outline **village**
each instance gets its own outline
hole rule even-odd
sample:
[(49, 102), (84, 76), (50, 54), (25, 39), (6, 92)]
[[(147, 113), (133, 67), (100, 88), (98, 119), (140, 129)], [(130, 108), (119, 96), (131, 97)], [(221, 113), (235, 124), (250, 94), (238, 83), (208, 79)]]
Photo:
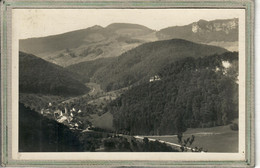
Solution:
[[(55, 120), (58, 122), (63, 124), (67, 126), (72, 130), (80, 130), (85, 132), (91, 130), (96, 127), (90, 122), (89, 121), (87, 125), (84, 121), (80, 118), (83, 117), (83, 112), (84, 110), (76, 106), (75, 103), (77, 101), (83, 101), (79, 99), (83, 99), (86, 98), (87, 102), (86, 106), (89, 106), (94, 105), (95, 111), (101, 112), (104, 105), (113, 100), (119, 95), (121, 94), (122, 90), (123, 90), (127, 89), (125, 88), (121, 90), (109, 92), (103, 96), (104, 92), (100, 92), (100, 88), (95, 90), (96, 85), (95, 87), (92, 87), (92, 91), (90, 93), (93, 99), (89, 99), (83, 96), (83, 98), (74, 98), (62, 102), (58, 104), (57, 104), (50, 102), (48, 104), (45, 108), (42, 108), (40, 112), (42, 115)], [(161, 79), (158, 74), (150, 77), (149, 82), (153, 82), (160, 81)], [(91, 86), (93, 85), (91, 82)]]
[(57, 106), (59, 107), (54, 106), (51, 102), (48, 105), (48, 107), (44, 109), (45, 108), (41, 109), (41, 113), (42, 115), (55, 120), (58, 122), (63, 124), (69, 127), (70, 129), (75, 130), (82, 130), (86, 129), (89, 130), (94, 127), (89, 123), (90, 124), (86, 126), (86, 124), (81, 121), (79, 116), (82, 112), (82, 110), (75, 107), (69, 107), (69, 104), (67, 103), (63, 103), (59, 105)]

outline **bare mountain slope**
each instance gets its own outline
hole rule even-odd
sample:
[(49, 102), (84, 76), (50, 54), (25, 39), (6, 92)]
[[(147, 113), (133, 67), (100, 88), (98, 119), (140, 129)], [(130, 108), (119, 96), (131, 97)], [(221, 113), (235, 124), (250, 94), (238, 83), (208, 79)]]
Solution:
[(155, 31), (143, 26), (134, 24), (118, 23), (114, 23), (104, 28), (100, 26), (94, 26), (89, 28), (66, 33), (47, 37), (35, 38), (20, 40), (20, 48), (19, 50), (27, 53), (31, 53), (40, 57), (50, 62), (63, 66), (68, 66), (77, 63), (85, 61), (94, 60), (100, 58), (114, 57), (118, 56), (124, 52), (137, 46), (145, 42), (145, 40), (137, 39), (134, 37), (145, 36)]
[(141, 25), (126, 23), (115, 23), (111, 24), (106, 27), (102, 27), (98, 25), (84, 29), (56, 35), (45, 37), (26, 39), (20, 40), (20, 46), (19, 50), (27, 53), (31, 53), (50, 62), (57, 64), (64, 67), (83, 62), (103, 58), (116, 57), (127, 51), (132, 49), (144, 43), (160, 40), (176, 39), (183, 39), (194, 42), (199, 43), (219, 46), (231, 51), (238, 51), (238, 19), (217, 20), (209, 21), (202, 20), (183, 26), (175, 26), (162, 29), (158, 31), (153, 30)]

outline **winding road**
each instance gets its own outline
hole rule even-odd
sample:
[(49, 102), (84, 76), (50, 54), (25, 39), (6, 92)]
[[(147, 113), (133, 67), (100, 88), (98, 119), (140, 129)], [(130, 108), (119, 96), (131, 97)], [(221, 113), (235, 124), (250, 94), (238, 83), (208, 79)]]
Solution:
[[(179, 144), (169, 142), (161, 140), (154, 139), (150, 138), (147, 139), (150, 141), (156, 141), (156, 140), (161, 143), (164, 143), (173, 147), (178, 147), (180, 150), (181, 145)], [(134, 136), (134, 138), (142, 140), (146, 137), (138, 136)], [(185, 148), (189, 150), (191, 151), (196, 149), (194, 149), (189, 147), (188, 147)]]

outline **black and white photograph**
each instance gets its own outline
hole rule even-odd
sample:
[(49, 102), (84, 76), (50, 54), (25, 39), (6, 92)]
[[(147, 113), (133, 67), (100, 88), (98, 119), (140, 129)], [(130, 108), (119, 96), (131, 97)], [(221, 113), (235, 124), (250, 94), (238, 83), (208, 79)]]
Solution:
[(221, 9), (217, 10), (181, 9), (41, 9), (17, 9), (17, 16), (19, 28), (19, 137), (19, 152), (169, 152), (238, 153), (239, 149), (239, 55), (239, 10)]
[(6, 166), (116, 166), (166, 167), (215, 165), (222, 166), (252, 166), (254, 162), (254, 94), (253, 19), (254, 4), (251, 0), (212, 1), (177, 1), (173, 0), (153, 1), (122, 1), (118, 0), (106, 1), (40, 0), (30, 1), (7, 0), (1, 3), (1, 111), (1, 165)]

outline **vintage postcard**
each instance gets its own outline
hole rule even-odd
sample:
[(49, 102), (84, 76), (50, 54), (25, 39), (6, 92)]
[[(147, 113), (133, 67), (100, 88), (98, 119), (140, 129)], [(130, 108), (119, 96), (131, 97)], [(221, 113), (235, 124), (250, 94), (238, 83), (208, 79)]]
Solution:
[[(197, 1), (192, 3), (173, 1), (147, 1), (143, 2), (101, 1), (94, 2), (88, 1), (40, 1), (32, 2), (6, 1), (7, 4), (2, 4), (4, 15), (2, 49), (6, 57), (2, 58), (2, 73), (11, 75), (6, 80), (9, 87), (2, 97), (9, 100), (6, 105), (7, 111), (3, 116), (2, 122), (10, 127), (3, 131), (3, 146), (8, 154), (3, 160), (7, 159), (15, 165), (41, 165), (45, 164), (88, 165), (102, 165), (177, 166), (201, 162), (201, 166), (216, 164), (220, 165), (253, 166), (253, 130), (252, 126), (253, 106), (252, 51), (253, 3), (249, 1), (209, 1), (206, 5)], [(2, 88), (8, 85), (3, 81)]]

